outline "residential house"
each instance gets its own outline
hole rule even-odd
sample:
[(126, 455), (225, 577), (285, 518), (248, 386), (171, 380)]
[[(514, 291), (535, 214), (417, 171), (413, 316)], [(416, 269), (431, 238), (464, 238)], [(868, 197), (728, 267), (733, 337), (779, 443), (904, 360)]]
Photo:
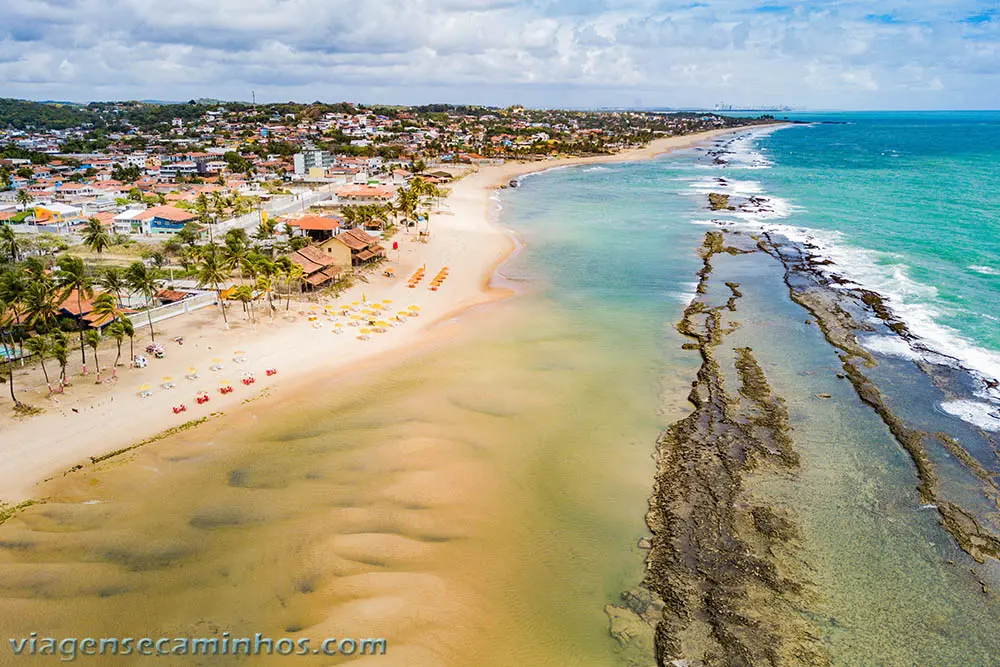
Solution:
[(197, 214), (193, 212), (166, 205), (153, 207), (141, 212), (136, 218), (141, 222), (142, 231), (144, 234), (175, 233), (181, 229), (187, 224), (197, 221)]

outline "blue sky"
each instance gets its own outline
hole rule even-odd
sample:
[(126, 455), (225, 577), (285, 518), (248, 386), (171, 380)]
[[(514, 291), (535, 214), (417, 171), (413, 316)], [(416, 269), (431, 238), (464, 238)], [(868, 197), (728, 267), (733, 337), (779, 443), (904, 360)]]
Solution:
[(154, 3), (147, 0), (0, 0), (0, 96), (84, 101), (98, 99), (249, 99), (253, 89), (259, 101), (311, 100), (399, 103), (441, 102), (541, 106), (707, 106), (722, 101), (739, 105), (782, 103), (802, 108), (877, 109), (1000, 108), (1000, 16), (997, 1), (961, 0), (762, 2), (735, 0), (672, 2), (649, 0), (175, 0)]

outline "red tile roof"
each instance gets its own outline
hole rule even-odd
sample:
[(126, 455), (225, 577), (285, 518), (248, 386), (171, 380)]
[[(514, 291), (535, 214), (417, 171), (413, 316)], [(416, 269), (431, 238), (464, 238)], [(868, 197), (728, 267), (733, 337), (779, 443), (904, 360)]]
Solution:
[(332, 231), (340, 228), (342, 223), (341, 219), (317, 216), (307, 216), (289, 222), (288, 224), (303, 230), (312, 231)]

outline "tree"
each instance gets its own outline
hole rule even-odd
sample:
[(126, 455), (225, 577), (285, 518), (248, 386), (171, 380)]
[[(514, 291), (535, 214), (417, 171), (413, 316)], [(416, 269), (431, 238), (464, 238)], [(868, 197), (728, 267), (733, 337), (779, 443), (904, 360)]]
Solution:
[(136, 261), (129, 265), (126, 271), (126, 279), (130, 288), (135, 291), (141, 293), (145, 299), (145, 304), (150, 331), (151, 341), (155, 342), (155, 334), (151, 317), (151, 310), (153, 297), (157, 289), (157, 281), (154, 275), (142, 261)]
[(121, 325), (125, 336), (129, 337), (130, 349), (130, 368), (134, 362), (135, 357), (134, 350), (134, 341), (135, 331), (134, 326), (130, 318), (124, 317), (118, 321)]
[(10, 225), (0, 224), (0, 252), (7, 257), (8, 261), (15, 264), (19, 258), (23, 248), (13, 229)]
[(202, 287), (210, 285), (215, 289), (226, 327), (228, 328), (228, 320), (226, 314), (225, 305), (221, 295), (220, 283), (225, 282), (228, 278), (227, 273), (220, 263), (217, 253), (216, 246), (212, 245), (209, 252), (205, 252), (198, 270), (198, 285)]
[(29, 282), (25, 289), (22, 302), (26, 326), (40, 333), (48, 333), (55, 328), (63, 297), (54, 283), (47, 275)]
[(122, 293), (127, 287), (127, 283), (126, 276), (120, 268), (115, 266), (107, 266), (104, 270), (100, 278), (100, 283), (111, 293), (115, 294), (119, 308), (122, 307)]
[(9, 327), (13, 320), (13, 308), (4, 302), (0, 302), (0, 349), (4, 349), (4, 355), (7, 365), (9, 389), (11, 398), (14, 404), (15, 408), (21, 408), (21, 403), (17, 398), (14, 389), (14, 369), (13, 365), (14, 347), (12, 333)]
[(69, 349), (68, 338), (65, 333), (57, 329), (52, 334), (52, 356), (56, 359), (60, 366), (60, 381), (59, 379), (60, 392), (66, 386), (67, 382), (66, 368), (67, 368), (69, 356)]
[(248, 315), (248, 319), (253, 322), (252, 308), (249, 307), (253, 300), (253, 294), (251, 288), (247, 285), (241, 285), (233, 291), (232, 297), (242, 302), (245, 313)]
[(82, 301), (84, 297), (90, 299), (93, 295), (92, 283), (82, 259), (67, 254), (59, 259), (58, 263), (59, 271), (57, 275), (57, 284), (64, 289), (63, 301), (75, 292), (78, 309), (77, 318), (77, 327), (79, 332), (81, 353), (83, 368), (83, 375), (87, 374), (84, 334), (85, 325), (82, 318), (83, 312)]
[(86, 332), (86, 344), (91, 347), (93, 351), (93, 355), (97, 372), (97, 381), (98, 385), (101, 381), (100, 377), (101, 373), (97, 352), (101, 339), (101, 335), (99, 331), (92, 329)]
[(52, 353), (52, 340), (46, 335), (38, 335), (28, 339), (26, 343), (27, 349), (39, 360), (47, 386), (49, 395), (53, 393), (52, 387), (45, 363), (45, 358)]
[(117, 320), (108, 326), (106, 330), (107, 334), (115, 340), (117, 347), (117, 355), (112, 367), (114, 376), (118, 375), (116, 370), (120, 362), (122, 344), (126, 334), (125, 329), (121, 320)]
[[(292, 284), (296, 285), (300, 294), (301, 294), (305, 273), (303, 267), (294, 263), (288, 272), (289, 288), (290, 288)], [(286, 301), (286, 310), (289, 310), (290, 302), (291, 289), (289, 289), (288, 297)]]
[(26, 210), (27, 206), (34, 200), (34, 196), (31, 193), (24, 189), (19, 189), (15, 197), (17, 203), (21, 205), (22, 210)]
[(112, 244), (112, 239), (99, 220), (93, 217), (88, 219), (83, 234), (83, 240), (85, 245), (97, 253), (99, 258), (104, 250)]
[(102, 293), (95, 298), (93, 305), (93, 312), (101, 317), (97, 322), (102, 326), (106, 324), (117, 320), (120, 315), (120, 311), (115, 297), (109, 293)]

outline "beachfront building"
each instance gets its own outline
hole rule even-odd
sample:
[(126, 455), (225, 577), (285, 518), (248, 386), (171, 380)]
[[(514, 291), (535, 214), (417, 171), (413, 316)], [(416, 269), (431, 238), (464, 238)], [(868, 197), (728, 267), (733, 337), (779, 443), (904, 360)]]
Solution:
[(327, 285), (340, 277), (343, 273), (343, 269), (337, 265), (334, 256), (326, 254), (317, 247), (313, 246), (307, 246), (289, 254), (288, 259), (303, 269), (303, 280), (308, 289), (317, 289)]
[(287, 222), (289, 226), (300, 231), (302, 235), (308, 236), (314, 241), (320, 243), (330, 239), (339, 233), (342, 226), (343, 220), (339, 218), (319, 216), (306, 216)]
[(196, 221), (198, 217), (195, 213), (167, 205), (153, 207), (141, 212), (136, 218), (140, 223), (142, 233), (147, 234), (175, 233), (188, 224)]
[(318, 247), (328, 256), (338, 257), (338, 262), (342, 262), (347, 256), (342, 249), (346, 248), (349, 253), (350, 260), (347, 266), (363, 266), (385, 256), (385, 250), (378, 242), (379, 240), (359, 228), (344, 231)]
[(367, 185), (348, 185), (336, 191), (337, 197), (345, 203), (354, 204), (385, 204), (390, 202), (396, 197), (396, 189), (390, 186), (378, 185), (379, 186)]

